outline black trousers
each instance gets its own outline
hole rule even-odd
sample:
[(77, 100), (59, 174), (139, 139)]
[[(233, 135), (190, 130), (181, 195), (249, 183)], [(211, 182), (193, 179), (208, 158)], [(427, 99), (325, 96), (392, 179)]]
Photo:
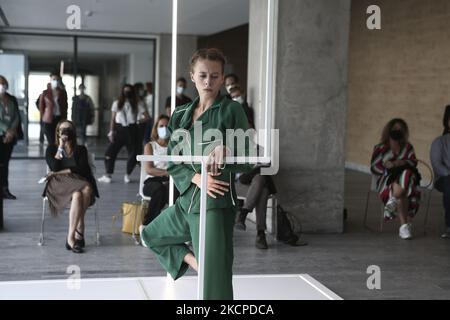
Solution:
[[(161, 212), (169, 201), (169, 177), (152, 177), (154, 178), (149, 178), (144, 182), (144, 186), (143, 191), (144, 195), (151, 197), (147, 212), (145, 213), (143, 224), (147, 225), (153, 221)], [(174, 201), (178, 198), (179, 194), (178, 190), (175, 187), (174, 192)]]
[(14, 142), (5, 144), (3, 141), (3, 136), (0, 136), (0, 162), (1, 166), (0, 167), (2, 179), (1, 182), (3, 188), (7, 188), (9, 184), (8, 185), (9, 165), (9, 161), (10, 161), (14, 146)]
[(117, 156), (121, 149), (125, 146), (128, 153), (127, 166), (126, 170), (127, 174), (131, 174), (135, 167), (137, 163), (137, 158), (136, 160), (137, 152), (138, 129), (137, 125), (131, 125), (127, 127), (124, 127), (116, 124), (116, 129), (113, 141), (108, 147), (105, 153), (105, 166), (107, 174), (113, 174), (114, 172), (115, 163)]
[(61, 117), (59, 116), (54, 118), (52, 122), (53, 123), (47, 123), (43, 122), (43, 125), (44, 133), (47, 139), (48, 144), (51, 145), (57, 143), (55, 144), (59, 144), (55, 141), (56, 128), (58, 123), (61, 119)]

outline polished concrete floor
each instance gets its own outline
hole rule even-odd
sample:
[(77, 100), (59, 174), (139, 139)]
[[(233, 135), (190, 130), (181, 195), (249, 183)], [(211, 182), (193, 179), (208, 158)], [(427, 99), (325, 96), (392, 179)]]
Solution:
[[(247, 232), (235, 231), (235, 252), (234, 273), (238, 275), (259, 274), (308, 274), (344, 299), (450, 299), (450, 241), (439, 238), (443, 220), (439, 194), (433, 192), (426, 236), (422, 227), (425, 211), (423, 207), (415, 222), (416, 236), (414, 240), (404, 242), (398, 238), (396, 222), (386, 223), (383, 234), (366, 230), (362, 226), (366, 196), (371, 177), (367, 175), (347, 170), (345, 205), (348, 213), (343, 234), (307, 234), (302, 236), (310, 245), (302, 247), (292, 247), (276, 241), (273, 237), (268, 236), (270, 250), (259, 250), (254, 247), (255, 229), (250, 223)], [(87, 245), (85, 254), (78, 255), (67, 251), (64, 246), (68, 220), (67, 215), (47, 220), (46, 245), (42, 247), (37, 246), (42, 203), (41, 196), (43, 185), (36, 184), (40, 177), (46, 173), (43, 159), (12, 159), (10, 171), (10, 189), (19, 199), (15, 201), (4, 201), (5, 228), (0, 233), (0, 281), (63, 279), (68, 278), (67, 268), (72, 265), (80, 266), (82, 278), (106, 278), (164, 276), (165, 272), (148, 249), (134, 245), (131, 237), (120, 230), (120, 220), (113, 224), (113, 215), (119, 213), (121, 202), (136, 200), (138, 169), (133, 173), (134, 181), (126, 186), (122, 180), (126, 161), (118, 161), (113, 183), (109, 185), (100, 185), (101, 198), (99, 202), (100, 227), (102, 244), (98, 247), (94, 245), (94, 222), (92, 214), (87, 215)], [(366, 269), (374, 264), (381, 269), (381, 289), (369, 290), (367, 286), (368, 274)], [(369, 213), (369, 224), (375, 228), (378, 223), (378, 201), (372, 196)], [(98, 176), (103, 172), (103, 162), (97, 160)]]

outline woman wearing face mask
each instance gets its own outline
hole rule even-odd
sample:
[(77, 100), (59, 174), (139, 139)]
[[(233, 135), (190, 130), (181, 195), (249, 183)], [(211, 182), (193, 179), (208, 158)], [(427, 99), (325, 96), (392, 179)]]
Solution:
[(99, 197), (97, 186), (90, 167), (88, 157), (88, 152), (85, 146), (77, 145), (76, 134), (76, 129), (72, 122), (67, 120), (63, 120), (57, 124), (55, 136), (56, 140), (53, 144), (49, 145), (46, 151), (46, 161), (49, 168), (51, 170), (47, 176), (47, 182), (42, 196), (47, 196), (51, 213), (56, 216), (62, 212), (70, 202), (70, 214), (68, 235), (66, 241), (66, 248), (76, 253), (82, 253), (85, 245), (84, 236), (84, 218), (87, 208), (94, 204), (95, 197)]
[[(175, 106), (185, 105), (186, 104), (192, 102), (192, 99), (185, 95), (184, 92), (186, 91), (187, 83), (185, 78), (181, 77), (177, 79), (176, 84), (176, 101)], [(165, 108), (166, 112), (166, 115), (171, 116), (171, 97), (169, 96), (166, 100)]]
[(420, 193), (417, 188), (420, 178), (417, 168), (417, 161), (413, 146), (408, 142), (409, 134), (408, 126), (404, 120), (400, 119), (392, 119), (385, 127), (382, 134), (381, 143), (375, 146), (371, 162), (371, 172), (378, 176), (377, 183), (377, 188), (379, 195), (385, 206), (384, 214), (386, 219), (393, 219), (398, 216), (400, 220), (399, 236), (403, 239), (412, 239), (412, 225), (410, 221), (416, 214), (419, 207)]
[(9, 190), (8, 178), (9, 170), (9, 163), (14, 146), (17, 141), (17, 135), (20, 124), (20, 118), (17, 99), (13, 96), (7, 93), (8, 87), (8, 82), (5, 77), (0, 76), (0, 158), (2, 185), (2, 191), (3, 199), (8, 199), (15, 200), (16, 198)]
[[(228, 139), (235, 139), (229, 134), (248, 130), (248, 122), (241, 105), (219, 94), (224, 82), (224, 68), (226, 61), (222, 53), (216, 49), (199, 49), (191, 59), (191, 78), (200, 96), (192, 102), (177, 108), (172, 115), (168, 126), (171, 137), (168, 146), (168, 154), (173, 155), (198, 156), (209, 155), (208, 172), (201, 172), (201, 165), (197, 163), (179, 163), (169, 162), (167, 171), (172, 177), (180, 195), (174, 205), (166, 209), (142, 231), (142, 240), (156, 255), (158, 260), (174, 279), (181, 277), (189, 266), (198, 271), (197, 261), (199, 246), (199, 224), (201, 176), (207, 175), (207, 195), (204, 273), (204, 299), (232, 299), (233, 230), (237, 201), (234, 184), (236, 172), (250, 171), (251, 166), (247, 164), (224, 164), (224, 155), (237, 156), (249, 156), (249, 146), (245, 143), (243, 148), (236, 147), (233, 151), (226, 147)], [(193, 252), (185, 243), (192, 240)], [(214, 140), (207, 135), (215, 131)]]
[(124, 180), (125, 183), (130, 183), (130, 175), (134, 169), (137, 163), (136, 157), (139, 149), (138, 144), (142, 143), (138, 138), (138, 125), (141, 121), (145, 122), (148, 118), (148, 114), (145, 109), (143, 103), (140, 103), (134, 91), (133, 85), (125, 84), (122, 88), (122, 93), (118, 100), (114, 101), (112, 108), (112, 113), (110, 125), (110, 129), (108, 136), (110, 143), (105, 153), (105, 164), (106, 174), (97, 180), (103, 183), (111, 183), (116, 159), (118, 154), (124, 145), (126, 146), (128, 154), (126, 173)]
[(237, 75), (233, 73), (229, 74), (227, 74), (224, 79), (225, 83), (225, 88), (227, 92), (228, 96), (227, 97), (231, 99), (231, 90), (236, 87), (239, 86), (239, 79)]
[(55, 139), (55, 128), (59, 121), (67, 119), (68, 102), (67, 101), (67, 93), (62, 84), (60, 76), (53, 72), (50, 76), (51, 80), (45, 91), (41, 95), (39, 101), (39, 108), (43, 125), (44, 133), (47, 139), (49, 145), (54, 143)]
[[(147, 225), (155, 219), (160, 213), (169, 200), (169, 174), (167, 171), (168, 163), (161, 161), (145, 162), (145, 169), (148, 175), (144, 183), (144, 187), (143, 191), (144, 195), (151, 197), (147, 212), (144, 218), (143, 225)], [(145, 145), (144, 152), (145, 155), (156, 155), (163, 156), (167, 155), (167, 148), (170, 136), (167, 128), (169, 121), (169, 117), (165, 115), (160, 115), (157, 120), (152, 130), (151, 141)]]
[(235, 85), (228, 91), (231, 99), (234, 101), (238, 102), (243, 107), (244, 111), (246, 114), (251, 128), (255, 129), (254, 120), (254, 113), (252, 108), (250, 108), (250, 107), (245, 99), (243, 94), (239, 85)]

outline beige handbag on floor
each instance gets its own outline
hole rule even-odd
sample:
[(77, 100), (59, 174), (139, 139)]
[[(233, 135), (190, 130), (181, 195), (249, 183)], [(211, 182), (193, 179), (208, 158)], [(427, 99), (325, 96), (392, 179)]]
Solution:
[[(142, 204), (138, 202), (123, 202), (121, 208), (121, 213), (119, 214), (122, 218), (122, 232), (125, 233), (132, 234), (133, 225), (135, 222), (135, 234), (139, 234), (139, 227), (142, 223), (147, 207), (146, 203)], [(117, 215), (113, 215), (113, 226), (116, 219)], [(135, 216), (137, 215), (136, 224), (135, 221)]]

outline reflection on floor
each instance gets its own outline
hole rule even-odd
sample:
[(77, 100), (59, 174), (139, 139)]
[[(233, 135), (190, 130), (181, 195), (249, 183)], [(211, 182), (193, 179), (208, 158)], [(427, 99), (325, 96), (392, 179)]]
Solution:
[[(181, 278), (175, 281), (167, 277), (137, 278), (103, 279), (88, 279), (70, 278), (65, 280), (7, 282), (0, 282), (0, 299), (17, 300), (35, 299), (44, 300), (76, 300), (80, 299), (88, 300), (197, 300), (197, 277), (190, 276)], [(339, 300), (342, 299), (308, 275), (282, 275), (246, 276), (234, 276), (233, 283), (235, 300)]]
[[(308, 274), (344, 299), (450, 299), (450, 241), (438, 238), (443, 226), (442, 202), (440, 193), (433, 193), (426, 236), (423, 232), (424, 212), (422, 208), (414, 222), (415, 230), (415, 240), (403, 241), (398, 238), (398, 221), (387, 222), (383, 233), (369, 232), (362, 227), (362, 220), (370, 177), (364, 174), (348, 171), (346, 175), (346, 188), (345, 203), (348, 213), (344, 234), (307, 234), (303, 236), (310, 244), (303, 247), (292, 247), (276, 241), (272, 235), (268, 236), (269, 250), (255, 249), (256, 230), (254, 224), (248, 223), (246, 231), (236, 231), (234, 235), (234, 264), (233, 271), (235, 275), (300, 274)], [(58, 218), (48, 218), (46, 224), (46, 244), (42, 247), (37, 246), (39, 235), (43, 185), (36, 184), (47, 168), (43, 159), (23, 160), (12, 159), (10, 173), (10, 189), (19, 199), (15, 201), (4, 201), (5, 228), (0, 233), (0, 281), (45, 280), (68, 279), (67, 266), (77, 265), (80, 269), (82, 279), (165, 277), (165, 273), (153, 254), (146, 248), (134, 245), (130, 235), (121, 232), (121, 222), (119, 218), (113, 223), (112, 217), (120, 212), (121, 202), (136, 200), (138, 169), (134, 171), (131, 184), (123, 184), (126, 161), (118, 161), (112, 184), (99, 185), (100, 192), (99, 209), (101, 245), (97, 247), (94, 243), (94, 218), (90, 213), (86, 218), (86, 253), (78, 255), (66, 250), (64, 246), (68, 222), (67, 212)], [(367, 281), (370, 276), (367, 271), (372, 264), (381, 268), (381, 290), (368, 290)], [(368, 223), (375, 227), (379, 221), (377, 198), (372, 196)], [(96, 161), (98, 177), (105, 171), (103, 161)], [(188, 271), (187, 277), (195, 275), (192, 271)]]

